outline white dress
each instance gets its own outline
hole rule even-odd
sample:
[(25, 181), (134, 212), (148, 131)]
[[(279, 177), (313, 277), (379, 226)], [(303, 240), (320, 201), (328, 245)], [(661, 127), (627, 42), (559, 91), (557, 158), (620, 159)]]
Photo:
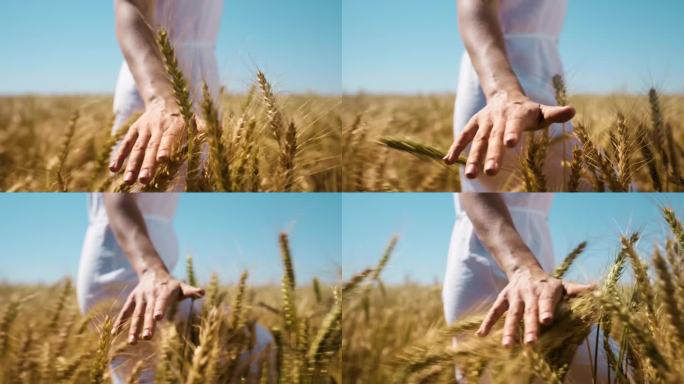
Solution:
[[(556, 105), (555, 92), (551, 81), (555, 75), (563, 75), (563, 69), (558, 48), (558, 41), (567, 5), (567, 0), (500, 0), (500, 23), (504, 36), (507, 55), (514, 71), (520, 82), (527, 96), (536, 102), (548, 105)], [(462, 55), (454, 115), (454, 135), (458, 135), (470, 119), (486, 105), (486, 101), (478, 77), (467, 52)], [(472, 181), (464, 176), (464, 167), (460, 166), (461, 191), (466, 192), (493, 192), (507, 190), (504, 177), (481, 176)], [(554, 124), (550, 130), (552, 137), (571, 130), (570, 124)]]
[[(215, 46), (219, 30), (223, 4), (223, 0), (156, 0), (154, 23), (166, 29), (175, 48), (178, 61), (191, 88), (191, 94), (197, 110), (202, 97), (202, 82), (206, 82), (215, 101), (219, 101), (219, 75), (215, 52)], [(88, 209), (89, 221), (82, 250), (77, 283), (77, 296), (80, 308), (84, 313), (116, 298), (120, 306), (138, 282), (137, 276), (116, 240), (109, 224), (103, 201), (103, 194), (95, 193), (89, 195)], [(179, 258), (178, 241), (172, 224), (179, 196), (174, 193), (148, 193), (134, 195), (138, 206), (143, 214), (146, 227), (153, 245), (169, 270), (173, 270)], [(139, 94), (133, 77), (125, 61), (119, 73), (114, 99), (115, 122), (111, 132), (116, 132), (133, 114), (144, 109), (144, 103)], [(145, 355), (145, 342), (129, 348), (125, 357), (114, 358), (110, 366), (114, 383), (124, 383), (127, 378), (125, 366), (129, 369), (136, 356)], [(267, 344), (272, 342), (272, 335), (259, 324), (256, 328), (257, 343), (252, 353), (259, 353)], [(154, 373), (153, 369), (145, 369), (140, 379), (140, 383), (152, 383)], [(179, 319), (185, 318), (184, 314), (190, 310), (190, 300), (184, 300), (179, 306)], [(201, 308), (200, 300), (196, 302), (195, 314)], [(119, 308), (106, 308), (115, 314)]]
[[(104, 193), (93, 193), (88, 195), (89, 223), (82, 249), (77, 284), (77, 299), (82, 312), (97, 311), (108, 311), (110, 315), (115, 316), (126, 299), (138, 282), (137, 275), (113, 234), (104, 205)], [(141, 193), (132, 194), (143, 216), (148, 234), (156, 250), (167, 268), (172, 271), (178, 262), (179, 256), (178, 243), (173, 223), (179, 195), (175, 193)], [(128, 371), (136, 360), (135, 356), (149, 356), (152, 347), (150, 343), (139, 343), (134, 346), (127, 347), (126, 353), (112, 360), (110, 367), (113, 380), (116, 384), (126, 382)], [(256, 342), (254, 349), (242, 356), (244, 362), (257, 355), (274, 340), (269, 331), (258, 323), (255, 328)], [(190, 299), (179, 303), (176, 321), (183, 321), (190, 310)], [(152, 383), (154, 375), (153, 364), (142, 372), (140, 383)], [(195, 301), (193, 313), (200, 313), (203, 299)], [(260, 366), (256, 365), (251, 368), (255, 375)], [(111, 307), (112, 300), (116, 300), (116, 305)]]
[[(508, 58), (526, 94), (534, 101), (548, 105), (555, 105), (555, 93), (552, 82), (554, 75), (564, 75), (558, 48), (558, 41), (567, 5), (567, 0), (500, 0), (500, 23), (504, 36)], [(456, 217), (451, 239), (442, 295), (446, 322), (450, 324), (475, 310), (488, 309), (480, 307), (484, 303), (491, 303), (508, 282), (505, 274), (499, 267), (476, 235), (472, 223), (458, 202), (458, 195), (455, 195)], [(548, 213), (554, 196), (549, 193), (504, 193), (503, 197), (512, 217), (516, 229), (547, 273), (556, 266), (548, 223)], [(474, 114), (487, 105), (476, 72), (466, 51), (462, 57), (454, 118), (454, 134), (458, 134)], [(463, 192), (495, 192), (505, 190), (504, 180), (500, 177), (481, 176), (473, 180), (466, 178), (461, 167), (461, 187)], [(586, 382), (591, 380), (591, 360), (583, 344), (578, 350), (566, 378), (570, 382)], [(571, 125), (554, 124), (549, 130), (552, 137), (571, 131)], [(599, 377), (606, 377), (606, 359), (603, 348), (599, 348)]]

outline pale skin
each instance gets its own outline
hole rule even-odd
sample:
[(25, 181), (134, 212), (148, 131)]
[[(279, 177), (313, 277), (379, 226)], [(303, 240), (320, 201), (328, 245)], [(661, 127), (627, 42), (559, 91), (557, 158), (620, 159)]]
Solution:
[(104, 194), (104, 203), (110, 225), (117, 241), (138, 276), (138, 283), (129, 295), (115, 320), (113, 327), (112, 334), (119, 334), (128, 324), (128, 333), (127, 340), (129, 344), (134, 344), (141, 339), (148, 340), (152, 338), (154, 334), (156, 323), (162, 320), (167, 309), (175, 302), (190, 298), (199, 299), (204, 295), (204, 289), (188, 285), (172, 277), (160, 256), (157, 252), (150, 238), (141, 212), (132, 194)]
[[(501, 195), (493, 193), (461, 193), (459, 197), (460, 203), (473, 224), (476, 234), (502, 271), (506, 273), (509, 282), (497, 297), (477, 332), (477, 336), (486, 336), (498, 320), (506, 313), (501, 343), (506, 347), (513, 347), (520, 339), (526, 344), (535, 344), (538, 340), (541, 325), (548, 325), (553, 321), (555, 309), (565, 294), (572, 297), (590, 289), (594, 286), (573, 283), (554, 278), (542, 268), (537, 259), (524, 242), (515, 228), (510, 214)], [(522, 320), (524, 325), (524, 335), (518, 335), (519, 324)]]
[(467, 177), (473, 179), (478, 177), (482, 170), (489, 176), (495, 176), (501, 171), (505, 158), (505, 150), (517, 147), (524, 132), (542, 129), (554, 123), (565, 123), (575, 116), (575, 109), (571, 106), (552, 106), (540, 104), (531, 100), (524, 92), (507, 56), (503, 34), (499, 21), (499, 0), (457, 0), (459, 31), (477, 74), (486, 99), (486, 106), (472, 117), (454, 141), (443, 161), (449, 165), (454, 164), (467, 146), (471, 144), (464, 172)]
[(110, 164), (110, 171), (117, 172), (124, 169), (124, 181), (130, 185), (138, 181), (146, 185), (151, 180), (158, 165), (168, 160), (176, 143), (184, 137), (185, 126), (174, 98), (173, 88), (166, 74), (163, 62), (155, 42), (155, 34), (148, 22), (154, 15), (154, 0), (114, 0), (116, 24), (116, 35), (128, 66), (135, 80), (137, 88), (145, 104), (145, 111), (130, 128), (126, 134), (118, 151)]

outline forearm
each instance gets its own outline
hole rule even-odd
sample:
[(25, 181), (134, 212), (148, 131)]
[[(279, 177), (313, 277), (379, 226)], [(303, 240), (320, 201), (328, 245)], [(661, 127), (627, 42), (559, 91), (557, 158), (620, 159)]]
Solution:
[(539, 262), (524, 242), (516, 229), (510, 214), (501, 195), (494, 193), (460, 193), (459, 201), (472, 223), (478, 237), (493, 257), (499, 266), (509, 277), (519, 270), (527, 268), (537, 270), (542, 270)]
[(175, 104), (173, 100), (173, 89), (165, 71), (163, 62), (156, 44), (155, 34), (149, 22), (153, 18), (154, 8), (154, 1), (146, 0), (115, 0), (116, 28), (116, 35), (128, 66), (136, 82), (137, 88), (146, 105), (153, 103), (161, 103), (164, 107), (172, 108)]
[(149, 236), (144, 220), (143, 216), (136, 203), (132, 195), (128, 194), (107, 193), (104, 196), (105, 207), (112, 230), (118, 243), (124, 252), (136, 273), (140, 276), (148, 272), (153, 272), (159, 274), (167, 274), (169, 273), (163, 261), (157, 252)]
[(495, 97), (500, 96), (511, 98), (517, 98), (524, 97), (524, 92), (514, 72), (507, 56), (503, 33), (500, 26), (498, 12), (499, 0), (457, 0), (458, 12), (459, 31), (463, 40), (467, 51), (478, 75), (485, 96), (488, 100)]

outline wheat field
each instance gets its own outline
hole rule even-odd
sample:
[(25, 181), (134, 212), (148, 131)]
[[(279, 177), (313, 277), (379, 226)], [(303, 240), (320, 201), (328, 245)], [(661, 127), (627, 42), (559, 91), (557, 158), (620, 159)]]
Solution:
[[(550, 175), (543, 170), (549, 144), (542, 132), (526, 133), (528, 139), (521, 141), (522, 152), (517, 162), (507, 166), (512, 175), (505, 191), (525, 191), (529, 192), (590, 190), (597, 191), (684, 191), (681, 168), (684, 161), (684, 95), (661, 95), (654, 89), (643, 95), (566, 95), (564, 84), (560, 80), (557, 89), (558, 104), (572, 104), (578, 112), (573, 121), (576, 134), (566, 136), (568, 155), (574, 147), (573, 159), (562, 165), (567, 175), (562, 185), (548, 185), (544, 179)], [(440, 161), (453, 141), (452, 125), (455, 96), (446, 94), (401, 96), (395, 95), (359, 95), (345, 96), (342, 104), (344, 113), (342, 140), (344, 170), (342, 184), (343, 191), (397, 191), (456, 192), (461, 191), (457, 166), (446, 167)]]
[[(110, 134), (114, 118), (111, 111), (112, 99), (108, 96), (22, 96), (0, 97), (0, 191), (163, 191), (174, 189), (185, 168), (185, 191), (248, 192), (273, 191), (339, 191), (340, 161), (339, 98), (311, 94), (293, 95), (278, 95), (262, 71), (257, 71), (252, 88), (246, 94), (236, 95), (221, 91), (220, 105), (214, 105), (205, 83), (201, 100), (193, 100), (188, 90), (190, 86), (182, 73), (166, 31), (160, 29), (157, 41), (186, 129), (184, 136), (178, 140), (168, 162), (157, 168), (149, 185), (127, 185), (120, 174), (109, 175), (108, 165), (111, 154), (137, 116), (133, 116), (116, 133)], [(200, 131), (197, 121), (203, 122), (206, 128)], [(207, 161), (201, 160), (204, 151)]]
[[(342, 372), (340, 357), (342, 294), (340, 287), (326, 285), (317, 279), (303, 284), (297, 283), (287, 234), (281, 234), (279, 238), (283, 268), (282, 286), (250, 286), (248, 273), (244, 271), (236, 284), (222, 285), (215, 274), (205, 286), (206, 293), (201, 312), (192, 314), (188, 321), (178, 324), (162, 321), (157, 330), (161, 340), (154, 344), (154, 351), (132, 369), (127, 383), (137, 383), (144, 363), (155, 366), (155, 383), (340, 383)], [(66, 279), (52, 286), (35, 286), (0, 284), (0, 383), (110, 383), (109, 361), (124, 353), (125, 334), (111, 338), (112, 319), (98, 309), (81, 316), (77, 306), (71, 280)], [(275, 342), (247, 360), (242, 356), (254, 347), (254, 327), (256, 323), (270, 330)], [(188, 284), (197, 283), (190, 256), (186, 267)]]
[[(614, 240), (616, 249), (613, 260), (593, 292), (563, 301), (556, 311), (553, 324), (542, 328), (539, 342), (533, 347), (515, 346), (511, 351), (501, 346), (502, 320), (497, 323), (496, 331), (483, 338), (474, 336), (486, 314), (475, 313), (447, 327), (443, 317), (440, 287), (407, 283), (403, 285), (385, 286), (382, 282), (382, 268), (392, 263), (391, 253), (397, 240), (392, 240), (378, 265), (356, 276), (366, 276), (365, 283), (357, 288), (355, 295), (344, 302), (342, 354), (345, 383), (454, 383), (456, 368), (471, 382), (478, 382), (484, 376), (492, 383), (563, 383), (569, 363), (577, 348), (590, 348), (594, 360), (592, 370), (599, 364), (608, 365), (607, 377), (597, 377), (598, 373), (592, 373), (593, 379), (608, 383), (680, 383), (684, 381), (684, 365), (681, 358), (684, 342), (684, 228), (671, 209), (663, 209), (664, 228), (669, 228), (662, 244), (653, 244), (651, 255), (639, 254), (639, 233), (628, 233)], [(582, 243), (565, 258), (553, 273), (561, 278), (592, 244)], [(604, 331), (602, 338), (588, 338), (592, 326)], [(459, 337), (458, 347), (452, 347), (452, 337)], [(599, 351), (604, 351), (606, 361), (598, 360)]]

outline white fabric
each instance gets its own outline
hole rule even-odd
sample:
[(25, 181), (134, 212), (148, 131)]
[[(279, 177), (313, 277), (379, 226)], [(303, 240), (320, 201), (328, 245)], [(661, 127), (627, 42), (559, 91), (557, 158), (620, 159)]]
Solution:
[[(508, 282), (506, 275), (499, 267), (476, 235), (473, 225), (460, 204), (455, 193), (456, 219), (452, 234), (442, 295), (446, 323), (450, 324), (465, 316), (474, 312), (488, 309), (485, 305), (490, 305)], [(553, 193), (508, 193), (501, 194), (509, 210), (516, 229), (525, 243), (536, 257), (545, 271), (549, 272), (556, 268), (552, 242), (548, 222), (548, 213), (552, 205)], [(578, 349), (565, 380), (570, 383), (582, 383), (591, 381), (592, 363), (586, 345), (582, 344)], [(605, 353), (602, 346), (599, 349), (599, 373), (600, 383), (607, 375)], [(595, 340), (595, 327), (591, 332), (590, 340)], [(457, 371), (457, 376), (462, 379)]]
[[(558, 37), (560, 33), (567, 5), (567, 0), (500, 0), (500, 22), (504, 35), (507, 55), (516, 74), (525, 92), (533, 101), (548, 105), (555, 105), (555, 93), (552, 83), (553, 77), (558, 74), (563, 76), (563, 69), (558, 48)], [(454, 115), (454, 134), (458, 135), (470, 119), (487, 104), (475, 70), (466, 51), (462, 56)], [(494, 178), (483, 176), (473, 180), (467, 179), (464, 174), (464, 167), (461, 165), (461, 191), (468, 192), (504, 191), (505, 187), (503, 178)], [(556, 136), (563, 132), (563, 125), (555, 124), (550, 129), (552, 136)], [(571, 132), (570, 124), (566, 124), (565, 131)]]

